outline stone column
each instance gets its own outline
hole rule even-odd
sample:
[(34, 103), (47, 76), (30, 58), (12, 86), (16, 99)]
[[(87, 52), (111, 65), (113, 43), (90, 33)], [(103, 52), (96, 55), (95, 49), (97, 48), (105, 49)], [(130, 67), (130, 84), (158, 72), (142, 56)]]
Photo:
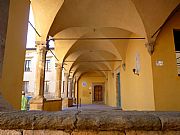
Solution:
[(56, 63), (56, 85), (55, 94), (55, 98), (61, 98), (61, 90), (62, 76), (62, 64), (60, 63)]
[(72, 83), (72, 97), (74, 100), (75, 96), (75, 85), (76, 81), (75, 83), (76, 80), (73, 80)]
[(72, 98), (72, 78), (69, 78), (68, 83), (68, 98)]
[(65, 108), (73, 106), (72, 94), (70, 82), (69, 79), (70, 81), (69, 76), (69, 74), (67, 73), (66, 72), (64, 76), (65, 78), (65, 98), (63, 100), (63, 107)]
[(76, 80), (74, 78), (73, 83), (72, 88), (73, 86), (72, 91), (72, 93), (73, 103), (76, 104), (75, 92), (76, 84)]
[(38, 41), (36, 41), (37, 58), (36, 67), (36, 76), (35, 85), (34, 98), (31, 100), (30, 105), (30, 109), (33, 110), (43, 110), (44, 102), (45, 98), (44, 97), (44, 87), (45, 71), (46, 54), (47, 53), (46, 44), (46, 42)]
[(68, 81), (69, 75), (70, 74), (66, 73), (64, 74), (65, 82), (64, 86), (65, 84), (64, 89), (65, 87), (64, 92), (64, 97), (67, 98), (68, 98)]

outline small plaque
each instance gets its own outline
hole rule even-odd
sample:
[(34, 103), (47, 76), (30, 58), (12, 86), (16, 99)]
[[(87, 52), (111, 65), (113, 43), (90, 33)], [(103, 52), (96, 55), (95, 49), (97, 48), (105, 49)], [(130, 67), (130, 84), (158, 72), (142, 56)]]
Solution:
[(156, 62), (156, 66), (163, 66), (164, 64), (165, 63), (161, 60), (157, 60)]
[(82, 82), (82, 86), (85, 87), (87, 86), (87, 83), (86, 82)]

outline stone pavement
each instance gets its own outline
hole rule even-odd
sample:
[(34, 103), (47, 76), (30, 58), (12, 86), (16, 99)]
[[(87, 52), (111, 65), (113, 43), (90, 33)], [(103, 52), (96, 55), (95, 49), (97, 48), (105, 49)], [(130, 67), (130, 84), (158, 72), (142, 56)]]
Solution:
[[(78, 110), (88, 110), (86, 111), (91, 110), (114, 110), (119, 109), (117, 107), (113, 107), (105, 105), (99, 104), (82, 104), (80, 108), (80, 106), (78, 106)], [(73, 107), (65, 108), (62, 110), (77, 110), (77, 106), (75, 104)]]

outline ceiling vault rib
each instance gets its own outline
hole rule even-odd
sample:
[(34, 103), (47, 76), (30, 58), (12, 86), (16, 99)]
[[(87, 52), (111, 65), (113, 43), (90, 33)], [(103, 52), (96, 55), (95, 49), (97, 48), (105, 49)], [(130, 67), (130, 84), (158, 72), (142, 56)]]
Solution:
[(50, 51), (57, 61), (59, 61), (59, 59), (57, 57), (50, 48), (48, 50)]
[(94, 38), (53, 38), (49, 40), (143, 40), (146, 38), (142, 37), (98, 37), (100, 38), (96, 37), (98, 38), (92, 37)]
[(152, 39), (164, 26), (172, 17), (172, 15), (173, 17), (175, 13), (179, 11), (180, 11), (180, 3), (172, 12), (167, 18), (163, 24), (159, 27), (151, 37)]
[(41, 37), (41, 35), (39, 33), (30, 21), (27, 22), (30, 24), (30, 25), (34, 30), (39, 37)]
[[(95, 70), (91, 69), (91, 71), (113, 71), (111, 70)], [(78, 70), (81, 71), (89, 71), (87, 70)], [(70, 72), (74, 71), (76, 70), (72, 70)]]
[(87, 61), (77, 61), (71, 60), (73, 61), (69, 60), (71, 61), (63, 61), (66, 62), (110, 62), (123, 61), (121, 60), (97, 60), (91, 61), (93, 60)]

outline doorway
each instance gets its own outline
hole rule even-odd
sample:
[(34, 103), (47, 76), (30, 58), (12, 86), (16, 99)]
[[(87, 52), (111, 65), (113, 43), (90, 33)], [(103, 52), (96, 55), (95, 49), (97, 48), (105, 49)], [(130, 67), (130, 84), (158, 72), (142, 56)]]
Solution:
[(97, 102), (102, 102), (103, 100), (103, 94), (102, 85), (95, 85), (94, 88), (94, 101)]

